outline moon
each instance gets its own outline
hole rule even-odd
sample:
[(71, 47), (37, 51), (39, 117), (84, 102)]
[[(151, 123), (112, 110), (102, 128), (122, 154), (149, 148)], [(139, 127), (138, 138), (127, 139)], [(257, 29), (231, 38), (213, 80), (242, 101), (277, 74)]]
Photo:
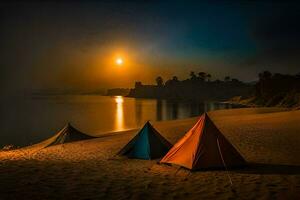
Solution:
[(115, 62), (116, 62), (117, 65), (122, 65), (124, 61), (123, 60), (122, 58), (117, 58)]

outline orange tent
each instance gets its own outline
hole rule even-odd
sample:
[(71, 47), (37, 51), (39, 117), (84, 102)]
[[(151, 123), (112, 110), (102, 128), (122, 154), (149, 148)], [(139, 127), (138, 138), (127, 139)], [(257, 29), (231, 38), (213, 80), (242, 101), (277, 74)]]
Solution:
[(214, 124), (205, 112), (200, 118), (193, 128), (189, 130), (185, 136), (178, 141), (162, 159), (159, 163), (167, 163), (179, 165), (192, 170), (212, 168), (228, 168), (242, 166), (246, 164), (245, 160), (223, 135)]

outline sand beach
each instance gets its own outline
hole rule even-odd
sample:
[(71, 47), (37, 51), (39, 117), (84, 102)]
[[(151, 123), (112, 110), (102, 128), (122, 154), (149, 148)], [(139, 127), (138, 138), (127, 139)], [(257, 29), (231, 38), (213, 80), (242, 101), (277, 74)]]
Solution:
[[(138, 131), (133, 130), (102, 135), (97, 135), (99, 138), (59, 145), (43, 148), (47, 141), (28, 147), (15, 150), (0, 152), (0, 199), (165, 199), (296, 199), (300, 199), (300, 111), (277, 108), (241, 108), (243, 109), (221, 110), (209, 112), (210, 117), (221, 131), (246, 159), (249, 165), (242, 169), (229, 170), (229, 172), (233, 185), (231, 185), (226, 171), (220, 170), (191, 172), (177, 167), (157, 164), (159, 160), (145, 160), (129, 159), (115, 155)], [(153, 126), (167, 139), (173, 144), (185, 134), (199, 118), (198, 117), (188, 119), (156, 122), (152, 122)]]

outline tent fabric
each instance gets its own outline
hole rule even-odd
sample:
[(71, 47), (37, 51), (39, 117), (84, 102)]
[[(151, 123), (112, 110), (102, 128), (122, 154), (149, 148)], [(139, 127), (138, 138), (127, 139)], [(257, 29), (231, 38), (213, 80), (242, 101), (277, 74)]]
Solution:
[(126, 156), (130, 158), (147, 159), (147, 160), (161, 157), (167, 153), (168, 151), (172, 146), (165, 138), (158, 133), (158, 132), (148, 121), (144, 126), (133, 139), (118, 152), (118, 155), (122, 155)]
[(245, 165), (247, 163), (244, 159), (232, 145), (218, 129), (206, 113), (204, 113), (193, 127), (178, 141), (162, 159), (159, 163), (164, 163), (175, 164), (192, 170), (214, 168), (229, 168), (241, 166)]
[(50, 137), (49, 142), (46, 146), (46, 147), (55, 145), (60, 144), (66, 143), (83, 140), (95, 138), (96, 137), (91, 136), (81, 132), (75, 128), (69, 123), (68, 124), (51, 138)]

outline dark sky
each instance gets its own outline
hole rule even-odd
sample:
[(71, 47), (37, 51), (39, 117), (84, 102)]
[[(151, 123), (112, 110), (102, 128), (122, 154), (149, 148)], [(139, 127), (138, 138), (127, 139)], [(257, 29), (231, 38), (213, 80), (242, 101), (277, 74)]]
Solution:
[[(221, 79), (227, 75), (246, 81), (252, 81), (256, 79), (258, 73), (263, 70), (284, 73), (295, 73), (300, 72), (299, 62), (300, 48), (300, 4), (291, 2), (285, 3), (266, 1), (246, 1), (242, 3), (235, 1), (229, 1), (222, 3), (215, 1), (202, 2), (184, 1), (62, 1), (1, 3), (0, 63), (1, 69), (1, 83), (2, 91), (15, 91), (46, 88), (79, 89), (85, 90), (112, 87), (131, 87), (136, 79), (151, 84), (157, 75), (161, 75), (166, 79), (176, 75), (181, 79), (186, 78), (191, 70), (211, 73), (213, 77)], [(116, 55), (121, 55), (124, 60), (124, 66), (120, 67), (115, 66), (112, 61)]]

